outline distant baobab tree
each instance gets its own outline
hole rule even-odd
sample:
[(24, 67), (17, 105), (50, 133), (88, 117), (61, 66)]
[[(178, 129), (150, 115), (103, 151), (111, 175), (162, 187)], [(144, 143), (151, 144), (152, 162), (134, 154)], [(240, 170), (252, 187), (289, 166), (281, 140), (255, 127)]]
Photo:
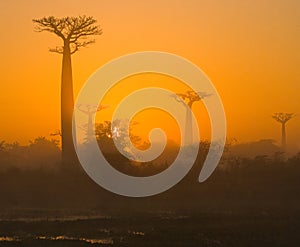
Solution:
[(285, 126), (288, 121), (296, 115), (293, 113), (285, 113), (279, 112), (281, 113), (274, 113), (272, 116), (274, 119), (280, 123), (281, 123), (282, 127), (282, 149), (285, 150), (286, 148), (286, 126)]
[(210, 96), (212, 94), (210, 94), (203, 92), (197, 92), (190, 90), (191, 91), (187, 91), (184, 93), (178, 93), (170, 96), (172, 96), (177, 101), (183, 104), (186, 108), (187, 109), (186, 114), (185, 132), (184, 139), (184, 144), (187, 145), (191, 145), (193, 142), (193, 135), (192, 118), (191, 111), (188, 110), (188, 108), (192, 109), (193, 104), (198, 101), (200, 101), (205, 98)]
[(90, 36), (97, 35), (101, 35), (102, 31), (96, 23), (97, 22), (93, 17), (89, 16), (68, 17), (58, 18), (51, 16), (47, 17), (44, 17), (40, 19), (33, 19), (33, 21), (36, 25), (35, 27), (37, 32), (41, 32), (46, 31), (52, 33), (61, 38), (63, 42), (63, 46), (58, 46), (49, 50), (51, 52), (55, 52), (63, 55), (62, 62), (61, 87), (61, 122), (62, 156), (63, 163), (68, 163), (76, 161), (76, 157), (72, 135), (72, 117), (74, 105), (73, 90), (72, 68), (71, 61), (71, 55), (78, 51), (79, 49), (95, 42), (95, 40), (89, 38)]
[(90, 105), (81, 106), (83, 105), (79, 105), (78, 104), (77, 109), (88, 116), (88, 122), (86, 132), (87, 142), (91, 141), (93, 137), (94, 131), (93, 120), (94, 114), (100, 111), (109, 107), (110, 106), (106, 106), (100, 105), (99, 107)]

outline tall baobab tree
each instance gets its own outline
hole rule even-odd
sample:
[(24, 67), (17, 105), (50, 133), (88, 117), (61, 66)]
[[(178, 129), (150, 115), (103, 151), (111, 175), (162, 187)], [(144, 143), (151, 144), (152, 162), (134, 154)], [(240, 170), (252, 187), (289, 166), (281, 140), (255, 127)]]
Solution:
[(274, 113), (272, 116), (274, 119), (280, 123), (281, 123), (282, 129), (282, 149), (285, 150), (286, 148), (286, 124), (289, 120), (295, 116), (295, 114), (293, 113), (285, 113), (279, 112), (281, 113)]
[(48, 17), (44, 17), (40, 19), (32, 19), (36, 26), (35, 27), (37, 32), (41, 32), (46, 31), (54, 34), (62, 39), (64, 45), (49, 49), (50, 52), (55, 52), (63, 55), (62, 60), (61, 87), (61, 122), (62, 156), (63, 163), (68, 163), (76, 161), (76, 157), (72, 135), (72, 117), (74, 105), (73, 87), (71, 55), (77, 52), (79, 49), (95, 42), (95, 39), (89, 39), (90, 36), (101, 35), (102, 31), (96, 23), (97, 22), (93, 17), (89, 16), (68, 17), (58, 18), (51, 16)]
[(183, 104), (186, 108), (186, 120), (185, 127), (184, 144), (187, 145), (191, 145), (193, 142), (193, 135), (192, 116), (191, 111), (188, 109), (192, 109), (192, 107), (194, 103), (212, 95), (204, 92), (200, 92), (196, 93), (195, 91), (189, 90), (191, 91), (187, 91), (184, 93), (178, 93), (171, 96), (175, 98), (175, 100)]

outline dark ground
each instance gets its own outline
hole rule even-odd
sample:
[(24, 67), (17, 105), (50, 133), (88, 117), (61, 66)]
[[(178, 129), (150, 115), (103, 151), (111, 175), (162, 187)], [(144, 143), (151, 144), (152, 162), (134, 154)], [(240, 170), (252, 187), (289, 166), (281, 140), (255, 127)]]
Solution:
[[(300, 215), (278, 214), (277, 213), (269, 214), (264, 213), (258, 214), (248, 212), (244, 214), (229, 213), (201, 214), (197, 216), (188, 216), (167, 214), (158, 216), (143, 215), (145, 216), (117, 217), (85, 220), (49, 221), (19, 221), (15, 222), (9, 221), (2, 221), (0, 225), (0, 231), (3, 236), (19, 236), (11, 241), (4, 241), (0, 242), (0, 246), (114, 246), (231, 246), (299, 246), (300, 240)], [(65, 236), (58, 240), (53, 239), (58, 236)], [(46, 239), (37, 239), (42, 237)], [(95, 243), (90, 243), (94, 240)]]
[(168, 191), (158, 195), (146, 198), (128, 198), (116, 195), (106, 191), (97, 185), (81, 170), (58, 170), (54, 171), (9, 169), (0, 171), (0, 246), (133, 246), (198, 246), (231, 246), (273, 246), (300, 246), (300, 154), (287, 160), (276, 157), (272, 159), (262, 156), (251, 159), (232, 159), (228, 161), (227, 168), (217, 169), (205, 183), (199, 184), (197, 178), (201, 165), (195, 165), (185, 179)]

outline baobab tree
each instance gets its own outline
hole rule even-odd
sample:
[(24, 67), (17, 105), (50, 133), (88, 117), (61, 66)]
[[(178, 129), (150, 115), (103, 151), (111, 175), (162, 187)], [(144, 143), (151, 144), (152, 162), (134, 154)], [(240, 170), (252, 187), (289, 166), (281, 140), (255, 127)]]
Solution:
[(281, 113), (275, 113), (271, 116), (278, 122), (281, 123), (282, 129), (282, 149), (285, 150), (286, 148), (286, 124), (289, 120), (295, 116), (295, 114), (293, 113), (285, 113), (279, 112)]
[(72, 117), (74, 105), (73, 86), (71, 56), (79, 50), (79, 49), (95, 42), (95, 39), (89, 39), (90, 36), (101, 35), (102, 31), (96, 23), (97, 22), (93, 17), (89, 16), (68, 17), (58, 18), (51, 16), (47, 17), (44, 17), (40, 19), (32, 19), (36, 26), (35, 27), (37, 32), (41, 32), (46, 31), (54, 34), (64, 41), (62, 46), (57, 46), (48, 50), (51, 52), (55, 52), (63, 55), (62, 60), (61, 87), (61, 129), (62, 151), (62, 159), (63, 163), (68, 163), (76, 161), (76, 157), (72, 135)]
[(89, 142), (92, 140), (94, 132), (93, 118), (95, 114), (96, 113), (100, 111), (109, 107), (110, 106), (106, 106), (100, 105), (99, 107), (90, 105), (81, 106), (83, 105), (79, 105), (78, 104), (77, 109), (88, 116), (88, 121), (86, 131), (86, 141)]
[(185, 127), (184, 144), (187, 145), (191, 145), (193, 142), (193, 136), (192, 119), (191, 110), (194, 103), (212, 95), (204, 92), (200, 92), (196, 93), (195, 91), (189, 90), (191, 91), (187, 91), (184, 93), (178, 93), (170, 96), (172, 96), (177, 101), (183, 104), (186, 108), (186, 120)]

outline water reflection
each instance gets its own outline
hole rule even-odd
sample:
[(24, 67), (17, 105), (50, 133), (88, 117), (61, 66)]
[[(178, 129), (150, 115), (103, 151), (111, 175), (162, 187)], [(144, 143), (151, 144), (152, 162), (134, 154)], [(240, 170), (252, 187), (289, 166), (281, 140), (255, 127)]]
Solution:
[[(98, 239), (90, 238), (79, 238), (62, 235), (60, 236), (37, 236), (32, 239), (35, 240), (39, 240), (44, 241), (42, 240), (55, 241), (75, 241), (84, 242), (92, 244), (112, 245), (114, 244), (113, 239), (111, 238), (102, 238)], [(0, 238), (0, 242), (18, 242), (23, 241), (18, 237), (13, 237), (3, 236), (1, 237)]]

